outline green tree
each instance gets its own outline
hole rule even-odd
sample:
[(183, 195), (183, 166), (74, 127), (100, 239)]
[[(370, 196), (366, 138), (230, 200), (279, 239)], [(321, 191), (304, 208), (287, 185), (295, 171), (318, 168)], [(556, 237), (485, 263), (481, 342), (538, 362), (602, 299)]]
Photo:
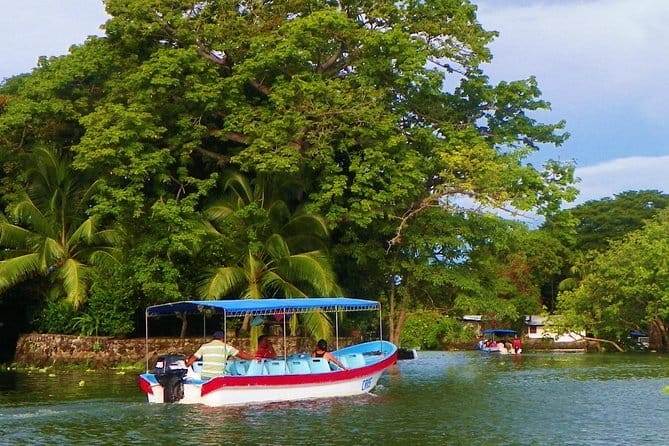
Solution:
[(565, 291), (575, 288), (586, 273), (589, 260), (597, 254), (587, 252), (592, 250), (600, 252), (606, 251), (612, 241), (621, 240), (626, 234), (642, 228), (645, 223), (653, 218), (669, 205), (669, 196), (653, 190), (627, 191), (616, 195), (612, 198), (605, 198), (598, 200), (592, 200), (575, 207), (550, 216), (542, 227), (542, 231), (548, 231), (563, 247), (563, 270), (550, 280), (550, 289), (549, 293), (552, 297), (557, 289)]
[[(332, 295), (340, 293), (326, 248), (328, 230), (323, 220), (302, 210), (292, 214), (284, 201), (268, 199), (262, 184), (253, 185), (243, 176), (232, 174), (226, 183), (227, 198), (211, 205), (207, 211), (212, 223), (211, 232), (215, 236), (236, 240), (240, 255), (235, 264), (211, 268), (200, 284), (200, 295), (206, 299), (213, 299), (232, 295), (247, 298), (280, 297), (308, 297), (314, 295)], [(331, 324), (324, 313), (303, 317), (308, 329), (315, 337), (329, 338), (331, 334)], [(228, 229), (236, 227), (242, 231), (220, 231), (221, 226)], [(247, 329), (248, 317), (243, 328)]]
[(628, 233), (642, 228), (645, 222), (653, 218), (663, 209), (669, 205), (669, 195), (653, 190), (643, 190), (641, 191), (628, 191), (616, 194), (611, 198), (605, 198), (589, 201), (566, 211), (578, 221), (575, 229), (577, 235), (574, 241), (574, 248), (579, 251), (585, 251), (593, 249), (600, 251), (607, 249), (610, 242), (621, 239)]
[(51, 280), (51, 292), (65, 298), (76, 308), (84, 303), (88, 294), (90, 284), (91, 268), (113, 266), (117, 261), (118, 250), (115, 245), (118, 239), (115, 231), (106, 227), (99, 217), (87, 215), (97, 183), (86, 184), (81, 176), (73, 175), (67, 159), (60, 158), (56, 151), (47, 149), (36, 149), (29, 158), (26, 171), (26, 189), (8, 204), (7, 218), (0, 221), (0, 243), (5, 249), (2, 253), (4, 260), (0, 261), (0, 289), (4, 290), (35, 276), (45, 276)]
[[(38, 71), (7, 85), (8, 102), (0, 115), (3, 171), (12, 172), (11, 155), (48, 141), (72, 149), (74, 166), (81, 172), (96, 172), (102, 178), (94, 212), (115, 217), (129, 236), (128, 264), (138, 264), (152, 291), (142, 290), (151, 300), (189, 292), (188, 275), (204, 264), (198, 216), (218, 192), (211, 186), (222, 169), (234, 170), (254, 181), (269, 178), (282, 188), (279, 196), (293, 215), (299, 209), (323, 217), (330, 234), (336, 271), (358, 270), (358, 274), (342, 277), (348, 294), (364, 287), (365, 295), (384, 299), (401, 313), (423, 301), (418, 283), (430, 283), (430, 251), (444, 243), (434, 231), (424, 237), (411, 227), (425, 227), (437, 213), (466, 221), (479, 205), (550, 213), (574, 196), (572, 164), (550, 161), (539, 169), (524, 160), (543, 144), (559, 145), (567, 138), (563, 122), (544, 124), (533, 118), (536, 112), (549, 109), (534, 78), (492, 85), (480, 67), (492, 58), (487, 46), (495, 36), (476, 21), (476, 7), (466, 0), (435, 0), (427, 2), (302, 1), (260, 2), (153, 0), (107, 0), (106, 38), (91, 39), (65, 57), (43, 60)], [(256, 237), (245, 256), (279, 252), (286, 246), (279, 238)], [(264, 219), (261, 213), (244, 221), (254, 232)], [(219, 240), (212, 255), (230, 264)], [(286, 260), (298, 252), (289, 245), (278, 258)], [(431, 283), (430, 295), (436, 295), (440, 278)], [(453, 236), (446, 226), (441, 226), (446, 242)], [(474, 201), (473, 208), (462, 205), (464, 197)], [(169, 271), (162, 283), (157, 271)], [(449, 260), (455, 269), (461, 256)], [(424, 255), (414, 257), (418, 245)], [(364, 285), (352, 279), (362, 276)], [(134, 281), (140, 291), (144, 282)]]
[(631, 232), (621, 240), (611, 242), (608, 250), (595, 254), (587, 266), (582, 269), (584, 275), (576, 289), (559, 294), (559, 310), (564, 314), (571, 326), (577, 329), (585, 329), (596, 336), (613, 340), (622, 338), (631, 330), (650, 330), (655, 348), (665, 351), (669, 348), (669, 266), (666, 261), (669, 257), (669, 241), (667, 234), (669, 227), (669, 212), (663, 211), (658, 217), (646, 223), (643, 229)]

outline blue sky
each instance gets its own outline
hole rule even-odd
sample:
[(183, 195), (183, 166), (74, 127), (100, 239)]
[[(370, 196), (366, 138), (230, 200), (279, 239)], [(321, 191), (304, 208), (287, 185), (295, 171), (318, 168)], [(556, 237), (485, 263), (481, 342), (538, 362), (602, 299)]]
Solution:
[[(669, 102), (669, 57), (669, 0), (472, 0), (479, 8), (479, 21), (486, 29), (499, 31), (500, 35), (491, 46), (494, 60), (484, 68), (493, 81), (522, 79), (533, 75), (537, 77), (544, 99), (552, 103), (552, 111), (536, 115), (537, 120), (545, 122), (567, 121), (567, 131), (573, 136), (559, 149), (548, 147), (532, 157), (531, 161), (536, 165), (550, 158), (576, 162), (580, 193), (577, 203), (609, 196), (628, 190), (655, 189), (669, 193), (669, 122), (664, 113)], [(31, 71), (40, 55), (55, 56), (67, 53), (70, 45), (83, 43), (89, 35), (103, 35), (99, 27), (107, 19), (102, 0), (25, 0), (20, 6), (0, 7), (0, 79)]]
[(484, 68), (493, 81), (521, 79), (536, 75), (544, 98), (552, 103), (552, 111), (536, 117), (550, 123), (564, 118), (571, 137), (562, 147), (543, 150), (535, 156), (538, 162), (548, 158), (576, 161), (576, 175), (581, 178), (579, 202), (606, 197), (628, 190), (655, 189), (669, 193), (669, 121), (665, 116), (666, 106), (669, 102), (669, 60), (666, 56), (669, 52), (669, 0), (473, 0), (479, 9), (478, 20), (486, 29), (499, 31), (499, 36), (491, 46), (494, 61)]

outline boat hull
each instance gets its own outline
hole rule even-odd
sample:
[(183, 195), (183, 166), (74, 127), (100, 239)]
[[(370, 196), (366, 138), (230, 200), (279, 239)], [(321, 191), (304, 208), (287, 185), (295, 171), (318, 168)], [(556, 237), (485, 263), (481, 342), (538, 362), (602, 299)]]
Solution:
[[(378, 358), (372, 358), (369, 364), (356, 368), (319, 373), (248, 376), (220, 376), (205, 381), (188, 378), (183, 379), (183, 397), (173, 402), (181, 404), (203, 404), (209, 406), (223, 406), (336, 397), (353, 396), (367, 393), (376, 387), (379, 379), (383, 373), (397, 361), (397, 349), (393, 344), (383, 342), (385, 352)], [(154, 374), (146, 373), (139, 376), (139, 386), (146, 394), (150, 403), (167, 403), (164, 389)], [(364, 351), (363, 344), (332, 353), (344, 356), (347, 351)], [(378, 346), (379, 342), (369, 343)]]

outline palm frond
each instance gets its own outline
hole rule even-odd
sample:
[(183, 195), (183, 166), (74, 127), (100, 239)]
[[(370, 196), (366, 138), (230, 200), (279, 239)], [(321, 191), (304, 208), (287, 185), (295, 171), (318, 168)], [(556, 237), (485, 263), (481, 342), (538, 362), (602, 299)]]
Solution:
[(291, 217), (291, 213), (286, 202), (282, 200), (276, 200), (269, 205), (268, 210), (268, 214), (271, 222), (275, 224), (275, 228), (277, 232), (281, 230), (281, 227), (285, 226), (284, 222), (290, 221)]
[(226, 173), (223, 186), (224, 190), (228, 192), (232, 192), (237, 198), (239, 203), (252, 203), (254, 200), (254, 192), (250, 183), (246, 177), (240, 173), (235, 171)]
[(40, 267), (42, 270), (46, 270), (54, 263), (59, 259), (66, 258), (65, 254), (64, 247), (57, 241), (51, 238), (45, 238), (42, 242), (42, 244), (39, 250), (40, 260)]
[(75, 244), (80, 243), (87, 244), (91, 242), (95, 233), (96, 219), (93, 217), (86, 219), (83, 223), (79, 225), (69, 238), (69, 242)]
[(0, 291), (3, 291), (15, 285), (28, 277), (47, 272), (39, 268), (39, 255), (35, 253), (28, 253), (30, 254), (23, 255), (0, 261)]
[(275, 270), (265, 272), (261, 279), (261, 287), (265, 290), (267, 295), (274, 296), (278, 295), (286, 297), (307, 297), (309, 294), (302, 290), (295, 284), (285, 278)]
[(290, 251), (288, 245), (285, 240), (281, 235), (277, 234), (272, 234), (265, 243), (265, 249), (269, 255), (273, 260), (276, 260), (290, 256)]
[(10, 247), (29, 247), (31, 237), (33, 232), (21, 227), (4, 222), (0, 224), (0, 245)]
[(206, 219), (215, 222), (226, 219), (228, 217), (233, 214), (234, 210), (226, 203), (222, 202), (216, 202), (207, 207), (204, 212)]
[(114, 246), (119, 245), (122, 241), (122, 235), (118, 230), (114, 229), (107, 229), (101, 230), (96, 232), (95, 235), (94, 240), (100, 242), (109, 246)]
[(294, 214), (290, 220), (282, 227), (282, 234), (295, 234), (293, 235), (307, 234), (311, 236), (319, 238), (322, 240), (326, 239), (329, 235), (329, 230), (325, 219), (319, 216), (302, 211)]
[(198, 294), (205, 299), (215, 299), (243, 286), (249, 281), (244, 270), (235, 266), (233, 267), (223, 267), (215, 269), (212, 274), (209, 275), (202, 280), (198, 288)]
[(78, 207), (77, 211), (83, 214), (87, 212), (89, 206), (95, 194), (100, 191), (101, 187), (104, 185), (104, 181), (100, 179), (97, 179), (86, 189), (78, 202)]
[(91, 265), (103, 267), (107, 269), (111, 269), (117, 267), (121, 264), (120, 257), (122, 253), (121, 249), (115, 248), (108, 248), (106, 249), (97, 249), (89, 255), (85, 256), (87, 260)]
[(10, 207), (10, 214), (16, 221), (24, 224), (35, 232), (44, 235), (48, 235), (50, 236), (54, 234), (54, 227), (53, 223), (35, 204), (30, 198), (26, 197), (24, 199)]
[(320, 312), (314, 312), (312, 313), (305, 313), (301, 315), (301, 320), (306, 330), (315, 340), (320, 339), (329, 339), (332, 337), (333, 329), (332, 323), (327, 314)]
[(324, 253), (317, 251), (306, 253), (298, 254), (282, 259), (287, 264), (280, 269), (284, 272), (288, 280), (309, 283), (317, 294), (322, 295), (332, 295), (337, 294), (338, 288), (335, 274), (330, 264), (329, 259)]
[(70, 258), (65, 261), (58, 271), (58, 275), (62, 282), (63, 287), (66, 294), (66, 298), (74, 308), (79, 308), (86, 299), (88, 290), (87, 287), (87, 267), (75, 259)]

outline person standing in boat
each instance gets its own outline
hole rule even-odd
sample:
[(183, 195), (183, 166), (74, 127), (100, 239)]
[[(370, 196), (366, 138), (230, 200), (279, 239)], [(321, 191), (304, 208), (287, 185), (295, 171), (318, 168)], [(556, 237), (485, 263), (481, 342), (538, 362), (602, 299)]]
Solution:
[(516, 334), (512, 342), (513, 352), (516, 354), (520, 354), (522, 351), (522, 343), (520, 339)]
[(277, 355), (274, 348), (268, 335), (262, 335), (258, 337), (258, 347), (255, 354), (255, 358), (260, 359), (275, 359)]
[(201, 378), (209, 378), (223, 375), (228, 358), (233, 357), (250, 360), (255, 358), (254, 356), (238, 349), (224, 342), (225, 334), (221, 331), (216, 331), (213, 335), (213, 340), (204, 344), (192, 355), (186, 360), (186, 366), (189, 367), (197, 360), (202, 360)]
[(331, 362), (338, 366), (340, 369), (347, 370), (347, 368), (333, 355), (328, 351), (328, 347), (327, 343), (323, 338), (317, 342), (317, 347), (312, 353), (312, 357), (323, 358), (330, 362)]

